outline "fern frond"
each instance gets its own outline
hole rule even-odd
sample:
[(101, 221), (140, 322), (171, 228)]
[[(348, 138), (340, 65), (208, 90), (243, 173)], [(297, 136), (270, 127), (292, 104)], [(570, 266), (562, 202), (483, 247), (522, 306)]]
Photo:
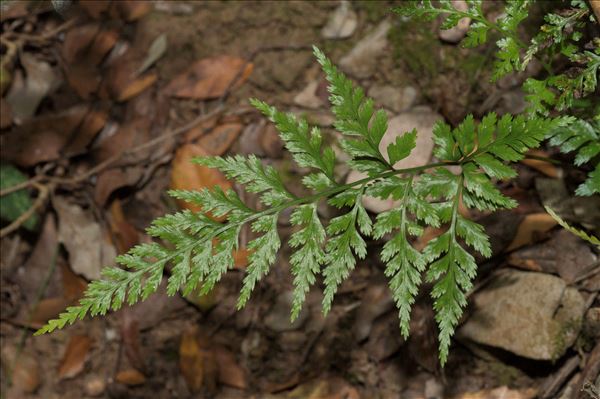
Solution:
[[(559, 147), (560, 151), (564, 153), (577, 152), (575, 159), (575, 165), (580, 166), (597, 158), (600, 153), (600, 121), (596, 121), (590, 122), (580, 119), (570, 117), (564, 119), (549, 132), (550, 144)], [(590, 172), (586, 181), (577, 188), (576, 194), (582, 196), (588, 196), (600, 193), (600, 162), (597, 162), (594, 170)]]
[(559, 216), (549, 207), (545, 206), (546, 212), (551, 215), (554, 220), (556, 220), (558, 224), (568, 231), (582, 239), (594, 245), (600, 249), (600, 239), (592, 235), (590, 235), (583, 231), (575, 228), (571, 226)]

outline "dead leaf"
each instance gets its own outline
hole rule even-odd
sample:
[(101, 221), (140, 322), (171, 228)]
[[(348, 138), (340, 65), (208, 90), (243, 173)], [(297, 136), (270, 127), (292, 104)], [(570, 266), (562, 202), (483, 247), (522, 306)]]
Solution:
[(220, 345), (215, 347), (216, 361), (218, 365), (219, 374), (219, 381), (223, 384), (244, 390), (248, 387), (247, 375), (246, 370), (239, 365), (234, 354), (226, 348)]
[(102, 14), (107, 12), (112, 2), (105, 0), (87, 0), (79, 3), (79, 7), (80, 7), (86, 11), (88, 15), (94, 19), (100, 19), (102, 16)]
[(85, 60), (93, 65), (99, 65), (116, 44), (119, 38), (119, 32), (115, 29), (107, 29), (99, 32), (95, 37), (94, 41), (91, 46), (88, 52), (88, 55)]
[[(20, 61), (26, 72), (26, 79), (23, 80), (20, 74), (15, 74), (15, 78), (9, 92), (6, 97), (6, 101), (10, 104), (13, 114), (15, 120), (23, 121), (33, 116), (42, 100), (56, 87), (60, 81), (59, 77), (52, 66), (48, 63), (38, 59), (30, 53), (25, 52), (20, 55)], [(20, 77), (22, 83), (17, 83), (17, 77)]]
[[(99, 32), (100, 27), (99, 23), (91, 23), (74, 27), (66, 32), (64, 41), (62, 45), (62, 56), (67, 64), (73, 64), (76, 60), (81, 59), (83, 55), (89, 48)], [(85, 4), (89, 2), (81, 2)]]
[[(16, 347), (4, 345), (2, 348), (2, 365), (3, 372), (10, 370), (10, 375), (13, 387), (10, 387), (16, 391), (13, 393), (33, 393), (38, 389), (42, 382), (40, 372), (40, 362), (27, 352), (23, 352), (17, 353)], [(16, 395), (13, 397), (20, 397)]]
[(231, 56), (223, 55), (200, 60), (193, 64), (184, 72), (172, 80), (164, 89), (164, 93), (171, 96), (183, 98), (203, 99), (211, 99), (218, 98), (223, 95), (229, 86), (233, 84), (232, 88), (237, 88), (248, 78), (252, 71), (253, 67), (253, 63), (248, 63), (243, 59)]
[(120, 188), (133, 185), (138, 181), (141, 174), (140, 168), (133, 168), (129, 167), (124, 169), (118, 168), (114, 168), (103, 171), (98, 176), (94, 190), (94, 197), (95, 201), (100, 207), (104, 206), (113, 192)]
[(124, 370), (118, 372), (115, 378), (117, 382), (130, 386), (135, 386), (144, 384), (146, 380), (144, 375), (136, 369), (131, 368)]
[(549, 214), (545, 213), (536, 213), (527, 215), (522, 221), (513, 240), (506, 250), (511, 251), (525, 245), (528, 245), (537, 241), (547, 233), (552, 228), (558, 224)]
[(180, 357), (179, 361), (180, 369), (191, 392), (198, 392), (203, 386), (213, 393), (216, 389), (217, 371), (216, 359), (215, 354), (206, 341), (200, 339), (197, 327), (193, 327), (182, 334), (179, 352)]
[[(220, 171), (200, 165), (193, 164), (191, 161), (194, 157), (205, 156), (209, 155), (204, 148), (197, 144), (185, 144), (178, 149), (172, 162), (171, 183), (171, 188), (177, 190), (198, 190), (218, 186), (225, 191), (232, 188), (231, 184)], [(179, 205), (183, 208), (196, 212), (202, 212), (199, 206), (182, 201), (178, 201)], [(224, 218), (220, 218), (217, 220), (224, 220)]]
[(126, 219), (120, 202), (117, 198), (111, 205), (110, 210), (111, 216), (110, 223), (110, 227), (115, 238), (117, 250), (120, 255), (125, 253), (139, 242), (139, 233)]
[[(524, 158), (520, 162), (530, 167), (535, 169), (549, 177), (554, 178), (558, 178), (562, 176), (562, 170), (553, 165), (552, 163), (536, 159), (528, 158)], [(530, 155), (547, 158), (550, 158), (548, 153), (544, 151), (535, 149), (532, 149), (528, 151), (527, 155)]]
[(43, 116), (32, 119), (5, 135), (5, 139), (0, 147), (3, 158), (10, 160), (24, 167), (30, 167), (40, 162), (56, 160), (62, 156), (62, 150), (83, 120), (88, 110), (88, 105), (79, 105), (50, 116)]
[(3, 4), (2, 13), (0, 13), (0, 23), (10, 19), (16, 19), (21, 18), (26, 16), (29, 12), (28, 8), (29, 2), (21, 1), (17, 1), (13, 2), (10, 2)]
[(131, 22), (141, 18), (151, 10), (151, 4), (149, 1), (141, 0), (121, 0), (116, 3), (121, 16), (127, 21)]
[(58, 373), (59, 379), (69, 379), (75, 377), (83, 371), (88, 355), (93, 343), (92, 339), (87, 336), (81, 335), (73, 335), (70, 339), (59, 366)]
[(236, 123), (228, 123), (217, 126), (207, 134), (200, 137), (198, 144), (210, 155), (214, 155), (216, 156), (224, 154), (231, 146), (239, 136), (243, 128), (242, 124)]
[(533, 388), (519, 389), (511, 389), (505, 386), (492, 389), (488, 389), (470, 393), (465, 393), (454, 397), (454, 399), (532, 399), (536, 397), (537, 393), (537, 389)]
[(263, 131), (262, 135), (260, 137), (260, 145), (268, 157), (274, 159), (278, 159), (282, 157), (283, 152), (284, 144), (278, 133), (277, 129), (274, 124), (267, 124)]
[(84, 292), (87, 287), (86, 281), (74, 273), (67, 264), (63, 263), (61, 265), (62, 282), (63, 290), (63, 296), (67, 301), (72, 302), (78, 300), (82, 297)]
[(168, 42), (167, 41), (167, 36), (165, 33), (161, 33), (152, 43), (148, 49), (146, 57), (139, 69), (136, 72), (136, 76), (144, 72), (157, 62), (165, 53), (167, 49)]
[(76, 155), (80, 155), (86, 152), (88, 146), (105, 125), (108, 119), (108, 113), (102, 110), (92, 110), (87, 113), (72, 140), (69, 140), (62, 152), (67, 157), (71, 157)]
[(40, 328), (48, 322), (49, 320), (54, 319), (70, 305), (70, 301), (63, 297), (45, 298), (39, 302), (31, 314), (29, 323), (25, 323), (34, 328)]
[(87, 63), (77, 63), (79, 64), (65, 65), (65, 75), (69, 85), (77, 94), (81, 99), (86, 100), (90, 99), (94, 93), (96, 93), (101, 82), (99, 71), (94, 65)]
[(158, 75), (154, 73), (149, 73), (134, 80), (120, 90), (116, 97), (117, 101), (122, 102), (126, 101), (136, 96), (151, 86), (156, 82)]
[(59, 218), (59, 240), (66, 248), (69, 254), (69, 261), (74, 272), (83, 276), (90, 281), (100, 279), (102, 267), (112, 264), (116, 255), (115, 249), (107, 240), (100, 225), (94, 218), (92, 213), (83, 209), (78, 205), (69, 203), (64, 197), (56, 196), (52, 201)]

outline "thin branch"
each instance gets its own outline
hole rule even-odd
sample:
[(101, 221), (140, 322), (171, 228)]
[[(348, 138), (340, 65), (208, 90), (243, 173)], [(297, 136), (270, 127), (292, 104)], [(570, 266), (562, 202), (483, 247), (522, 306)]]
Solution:
[(48, 197), (50, 192), (53, 188), (53, 186), (47, 186), (36, 183), (33, 183), (34, 187), (38, 190), (39, 194), (34, 203), (27, 211), (22, 214), (15, 220), (10, 224), (4, 228), (0, 230), (0, 238), (4, 237), (9, 234), (15, 231), (33, 215), (36, 211), (44, 205)]

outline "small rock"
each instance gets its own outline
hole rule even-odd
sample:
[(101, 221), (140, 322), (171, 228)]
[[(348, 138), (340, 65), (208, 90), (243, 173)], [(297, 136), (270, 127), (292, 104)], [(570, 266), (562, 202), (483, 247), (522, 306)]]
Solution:
[(378, 317), (394, 308), (394, 302), (389, 289), (386, 284), (381, 284), (377, 285), (373, 285), (368, 288), (358, 309), (356, 318), (352, 329), (356, 340), (360, 342), (368, 337), (371, 331), (374, 320)]
[(264, 130), (260, 138), (260, 144), (267, 156), (273, 159), (278, 159), (282, 157), (283, 153), (284, 144), (280, 137), (276, 128), (273, 124), (270, 123), (266, 125)]
[(580, 330), (585, 305), (582, 295), (574, 288), (568, 287), (562, 279), (548, 274), (510, 270), (496, 275), (484, 289), (476, 294), (473, 299), (475, 311), (459, 331), (461, 336), (482, 344), (501, 348), (525, 357), (538, 360), (551, 360), (559, 358), (574, 342)]
[[(459, 20), (458, 24), (450, 29), (446, 30), (440, 30), (438, 35), (441, 40), (451, 43), (457, 43), (463, 39), (467, 33), (470, 25), (471, 19), (466, 17)], [(456, 10), (464, 12), (468, 10), (468, 3), (464, 0), (452, 0), (451, 2), (453, 6)]]
[(248, 155), (253, 154), (260, 157), (266, 155), (260, 143), (261, 136), (265, 128), (266, 124), (265, 120), (261, 120), (260, 122), (250, 124), (245, 128), (237, 141), (234, 145), (234, 152), (243, 155)]
[(499, 103), (496, 106), (496, 108), (498, 115), (503, 115), (508, 113), (514, 115), (520, 114), (526, 110), (528, 105), (527, 101), (525, 99), (525, 94), (521, 88), (517, 88), (506, 92), (501, 95)]
[[(416, 146), (408, 157), (397, 162), (393, 168), (400, 169), (409, 168), (424, 165), (429, 162), (433, 148), (433, 126), (437, 121), (443, 118), (428, 107), (424, 106), (415, 108), (410, 111), (401, 114), (388, 121), (388, 128), (380, 143), (379, 148), (386, 159), (388, 159), (387, 150), (388, 145), (395, 141), (397, 137), (416, 128), (417, 132)], [(363, 199), (363, 203), (366, 208), (372, 212), (379, 213), (396, 207), (398, 202), (390, 199), (384, 200), (366, 196)], [(348, 176), (346, 182), (350, 183), (366, 177), (366, 174), (355, 171), (351, 171)]]
[(296, 51), (292, 52), (285, 52), (281, 56), (281, 58), (271, 66), (271, 70), (272, 78), (280, 84), (286, 89), (292, 89), (293, 86), (296, 79), (305, 68), (309, 65), (312, 60), (312, 56), (310, 52), (306, 51)]
[(387, 44), (387, 34), (391, 27), (391, 23), (387, 20), (385, 20), (379, 24), (375, 30), (370, 33), (357, 43), (355, 47), (346, 55), (341, 59), (339, 65), (343, 70), (357, 78), (367, 78), (373, 75), (378, 64), (377, 58), (384, 51)]
[(593, 337), (600, 338), (600, 307), (592, 307), (586, 312), (585, 321), (584, 320), (585, 326), (585, 330), (589, 336)]
[(287, 291), (279, 295), (276, 302), (267, 315), (264, 320), (264, 324), (270, 329), (277, 332), (291, 331), (300, 328), (308, 318), (309, 312), (305, 305), (297, 318), (293, 323), (290, 320), (290, 313), (293, 300), (293, 291)]
[(444, 388), (442, 384), (435, 378), (429, 378), (425, 383), (425, 397), (428, 399), (440, 399), (444, 397)]
[(348, 1), (343, 0), (333, 13), (330, 16), (327, 23), (323, 28), (321, 32), (322, 37), (326, 39), (342, 39), (350, 37), (354, 32), (357, 26), (357, 15), (351, 7)]
[(87, 378), (86, 379), (84, 386), (85, 393), (90, 396), (95, 397), (99, 396), (103, 394), (106, 388), (106, 384), (103, 378), (96, 375), (92, 375)]
[(397, 88), (385, 85), (373, 85), (369, 90), (368, 95), (374, 99), (379, 104), (388, 109), (397, 113), (405, 111), (412, 107), (417, 97), (417, 92), (414, 87), (409, 86), (402, 88)]
[(508, 261), (511, 265), (525, 269), (535, 271), (542, 271), (548, 273), (556, 273), (562, 277), (566, 282), (571, 283), (575, 282), (577, 278), (592, 269), (598, 263), (598, 258), (584, 241), (573, 234), (565, 230), (561, 230), (555, 234), (551, 240), (534, 246), (524, 248), (512, 253), (509, 257)]
[(321, 98), (317, 95), (317, 91), (319, 86), (319, 81), (312, 81), (298, 94), (294, 98), (294, 103), (298, 105), (306, 108), (315, 109), (321, 108), (324, 104)]

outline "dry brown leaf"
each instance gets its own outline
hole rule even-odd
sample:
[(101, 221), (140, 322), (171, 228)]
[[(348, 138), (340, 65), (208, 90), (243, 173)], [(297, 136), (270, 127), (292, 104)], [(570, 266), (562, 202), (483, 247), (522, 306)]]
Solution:
[(116, 4), (120, 14), (125, 20), (129, 22), (134, 21), (141, 18), (151, 10), (151, 4), (149, 1), (141, 0), (119, 0)]
[(513, 240), (506, 250), (511, 251), (525, 245), (528, 245), (537, 241), (547, 233), (552, 228), (558, 224), (549, 214), (545, 213), (536, 213), (527, 215), (522, 221), (519, 226), (516, 234)]
[(232, 145), (241, 133), (243, 126), (238, 123), (226, 123), (216, 127), (207, 134), (200, 137), (197, 143), (211, 155), (218, 156), (224, 154)]
[(62, 54), (64, 59), (67, 64), (72, 64), (86, 52), (98, 34), (100, 27), (98, 23), (95, 22), (84, 25), (74, 27), (66, 32), (64, 41), (62, 47)]
[(29, 325), (34, 328), (40, 328), (50, 320), (56, 318), (70, 303), (70, 301), (63, 297), (55, 297), (51, 298), (47, 298), (40, 301), (31, 314)]
[(246, 370), (239, 365), (234, 354), (226, 348), (220, 345), (215, 348), (216, 361), (218, 365), (219, 377), (219, 381), (223, 384), (244, 390), (248, 387), (247, 375)]
[(212, 391), (216, 390), (217, 368), (215, 354), (206, 342), (202, 346), (198, 334), (198, 329), (194, 327), (184, 332), (182, 336), (179, 351), (180, 358), (179, 361), (180, 369), (191, 392), (198, 392), (203, 386)]
[(77, 300), (81, 298), (87, 286), (86, 281), (80, 277), (76, 275), (66, 263), (62, 263), (61, 266), (62, 283), (63, 289), (63, 295), (67, 301), (72, 302)]
[(59, 217), (59, 240), (66, 248), (69, 255), (69, 260), (72, 270), (90, 280), (97, 280), (101, 278), (101, 269), (113, 262), (117, 252), (106, 236), (103, 228), (90, 210), (85, 210), (78, 205), (68, 202), (65, 197), (54, 196), (52, 202)]
[(79, 7), (81, 7), (88, 15), (94, 19), (100, 19), (102, 16), (102, 14), (107, 12), (111, 4), (110, 0), (109, 1), (105, 0), (87, 0), (79, 2)]
[(533, 388), (519, 389), (511, 389), (505, 386), (492, 389), (488, 389), (470, 393), (465, 393), (454, 397), (454, 399), (533, 399), (537, 394), (537, 389)]
[[(198, 190), (218, 186), (225, 191), (232, 188), (231, 184), (220, 171), (203, 166), (194, 164), (191, 162), (194, 157), (205, 156), (209, 155), (203, 147), (197, 144), (185, 144), (178, 149), (172, 162), (171, 183), (171, 188), (177, 190)], [(183, 208), (191, 210), (195, 212), (200, 212), (201, 208), (199, 206), (182, 201), (178, 201), (179, 205)], [(224, 220), (223, 217), (218, 220)]]
[(116, 97), (117, 101), (121, 102), (126, 101), (136, 96), (151, 86), (156, 82), (158, 75), (154, 73), (148, 73), (144, 75), (139, 77), (134, 80), (129, 82), (127, 85), (120, 89)]
[(87, 358), (93, 342), (90, 337), (82, 335), (74, 335), (70, 339), (59, 366), (58, 373), (59, 379), (67, 379), (75, 377), (83, 371)]
[(88, 111), (88, 105), (78, 105), (60, 113), (49, 116), (44, 116), (32, 119), (5, 135), (5, 140), (0, 148), (3, 158), (14, 162), (23, 167), (30, 167), (40, 162), (56, 160), (62, 156), (62, 149), (69, 141), (73, 133), (80, 124)]
[(65, 75), (69, 85), (77, 94), (81, 99), (86, 100), (90, 99), (94, 93), (98, 90), (101, 80), (98, 69), (95, 66), (88, 63), (79, 63), (71, 65), (65, 65)]
[(193, 64), (184, 72), (173, 79), (164, 89), (164, 93), (171, 96), (184, 98), (203, 99), (213, 99), (222, 96), (232, 83), (232, 88), (238, 87), (248, 78), (252, 71), (254, 65), (240, 58), (226, 55), (213, 57), (200, 60)]
[(107, 29), (103, 30), (97, 34), (89, 50), (89, 53), (85, 60), (93, 65), (99, 65), (110, 51), (114, 47), (117, 42), (119, 38), (119, 32), (115, 29)]
[(125, 253), (139, 242), (139, 233), (126, 219), (120, 201), (117, 199), (112, 202), (110, 209), (111, 218), (110, 221), (110, 227), (115, 239), (115, 244), (120, 255)]
[(146, 380), (144, 375), (136, 369), (131, 368), (124, 370), (118, 372), (115, 378), (117, 382), (130, 386), (135, 386), (144, 384)]
[(80, 155), (86, 152), (88, 146), (105, 125), (108, 118), (108, 113), (101, 110), (92, 110), (87, 113), (72, 140), (70, 140), (63, 150), (62, 152), (65, 156), (70, 157), (77, 155)]
[[(536, 159), (526, 158), (520, 161), (520, 162), (534, 169), (535, 169), (549, 177), (554, 178), (558, 178), (562, 176), (562, 170), (553, 165), (552, 163)], [(527, 155), (533, 155), (535, 156), (549, 158), (549, 154), (541, 150), (533, 149), (528, 151)]]
[(104, 206), (113, 192), (122, 187), (134, 185), (139, 179), (141, 175), (141, 170), (142, 166), (138, 167), (129, 167), (124, 169), (118, 168), (109, 169), (102, 172), (98, 176), (94, 190), (94, 197), (95, 201), (100, 207)]

